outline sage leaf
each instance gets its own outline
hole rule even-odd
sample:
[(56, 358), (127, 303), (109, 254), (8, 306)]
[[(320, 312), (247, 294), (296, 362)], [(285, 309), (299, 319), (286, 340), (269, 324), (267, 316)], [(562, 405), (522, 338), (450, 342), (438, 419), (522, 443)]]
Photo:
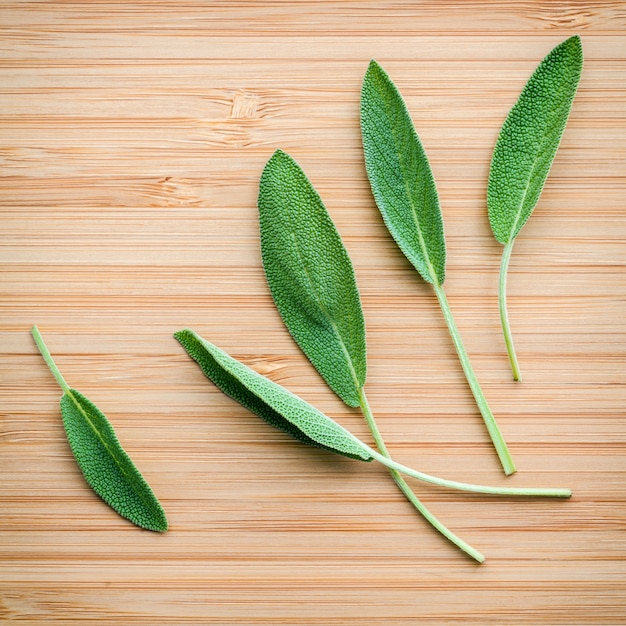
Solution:
[(376, 61), (372, 60), (363, 81), (361, 96), (361, 127), (366, 168), (372, 191), (386, 226), (404, 254), (426, 281), (437, 285), (444, 284), (446, 253), (443, 223), (438, 194), (430, 165), (401, 94), (384, 70)]
[(64, 427), (71, 450), (86, 481), (98, 496), (120, 515), (140, 527), (153, 531), (164, 532), (169, 528), (164, 510), (148, 484), (121, 445), (112, 426), (104, 414), (85, 396), (68, 386), (54, 362), (36, 326), (32, 330), (33, 337), (46, 363), (63, 390), (60, 406)]
[(432, 171), (425, 151), (420, 141), (403, 98), (391, 79), (378, 63), (372, 59), (364, 78), (361, 95), (361, 128), (366, 170), (374, 198), (388, 229), (401, 250), (426, 281), (432, 284), (465, 375), (505, 473), (509, 475), (517, 471), (503, 436), (476, 377), (451, 311), (443, 285), (445, 278), (445, 242), (442, 216)]
[(359, 392), (366, 380), (366, 348), (364, 319), (352, 263), (337, 231), (319, 195), (295, 160), (283, 151), (277, 150), (267, 163), (261, 176), (258, 199), (262, 258), (267, 280), (275, 303), (290, 333), (311, 362), (329, 385), (346, 404), (355, 407), (360, 405)]
[(489, 220), (495, 237), (500, 244), (506, 244), (515, 238), (530, 216), (538, 201), (551, 167), (569, 116), (582, 71), (583, 57), (580, 36), (573, 36), (556, 46), (542, 61), (531, 76), (502, 126), (492, 157), (487, 194)]
[(328, 450), (349, 457), (367, 461), (372, 459), (370, 449), (340, 425), (294, 394), (238, 361), (216, 346), (207, 341), (190, 329), (178, 331), (174, 336), (210, 380), (227, 395), (278, 429), (282, 430), (301, 442)]
[[(440, 487), (469, 492), (506, 496), (570, 498), (570, 489), (550, 488), (514, 488), (486, 486), (447, 480), (423, 473), (401, 464), (371, 448), (333, 420), (319, 411), (302, 399), (238, 361), (191, 330), (186, 329), (175, 333), (175, 337), (193, 360), (197, 362), (204, 374), (226, 394), (270, 424), (304, 443), (359, 460), (367, 461), (376, 460), (389, 469)], [(483, 562), (484, 556), (455, 535), (440, 522), (418, 501), (422, 514), (443, 535), (477, 561)]]
[(506, 277), (514, 240), (536, 207), (562, 137), (582, 73), (583, 55), (580, 37), (574, 35), (556, 46), (542, 61), (531, 76), (504, 122), (495, 146), (492, 158), (487, 189), (487, 204), (489, 221), (496, 240), (505, 246), (500, 269), (499, 293), (500, 315), (508, 354), (515, 380), (521, 380), (521, 375), (510, 328), (506, 303)]

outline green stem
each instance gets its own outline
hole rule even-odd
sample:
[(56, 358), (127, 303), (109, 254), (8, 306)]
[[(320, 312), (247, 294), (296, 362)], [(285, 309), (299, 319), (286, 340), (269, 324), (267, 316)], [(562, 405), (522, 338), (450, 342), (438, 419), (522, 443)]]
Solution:
[(510, 475), (516, 472), (515, 465), (502, 434), (490, 409), (472, 367), (466, 350), (463, 344), (449, 305), (443, 286), (434, 282), (433, 286), (455, 347), (468, 383), (484, 421), (499, 458), (505, 474)]
[(32, 335), (37, 346), (42, 355), (45, 362), (64, 392), (70, 392), (70, 387), (66, 382), (51, 356), (37, 326), (33, 326), (31, 330)]
[(515, 239), (511, 239), (505, 246), (503, 252), (501, 261), (499, 281), (499, 306), (500, 318), (506, 346), (507, 351), (513, 375), (514, 381), (521, 381), (521, 374), (516, 354), (508, 316), (506, 291), (508, 267)]
[[(451, 542), (475, 560), (480, 563), (484, 562), (485, 558), (483, 554), (468, 544), (450, 530), (435, 517), (417, 497), (413, 492), (401, 474), (395, 469), (388, 466), (391, 476), (401, 491), (411, 503), (428, 522), (438, 531)], [(360, 406), (366, 421), (381, 454), (383, 456), (391, 461), (389, 453), (377, 425), (365, 394), (363, 387), (359, 391)]]
[(572, 494), (570, 489), (554, 488), (530, 488), (496, 487), (486, 486), (447, 480), (423, 473), (398, 463), (374, 450), (370, 449), (371, 455), (378, 461), (387, 467), (393, 469), (419, 480), (439, 486), (462, 491), (485, 494), (505, 496), (536, 497), (569, 498)]

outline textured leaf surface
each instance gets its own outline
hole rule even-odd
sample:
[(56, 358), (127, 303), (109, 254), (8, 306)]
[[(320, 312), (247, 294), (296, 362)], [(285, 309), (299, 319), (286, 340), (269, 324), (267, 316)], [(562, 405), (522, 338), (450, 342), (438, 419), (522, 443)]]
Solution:
[(238, 361), (219, 348), (204, 339), (191, 330), (181, 330), (174, 335), (192, 359), (196, 361), (206, 376), (211, 380), (226, 394), (273, 426), (282, 430), (302, 442), (350, 457), (368, 461), (372, 459), (368, 447), (337, 423), (297, 396)]
[(489, 219), (495, 238), (504, 245), (515, 238), (530, 216), (538, 201), (556, 153), (569, 115), (582, 70), (583, 56), (580, 38), (574, 35), (554, 48), (539, 65), (527, 83), (504, 123), (495, 147), (490, 170), (487, 198)]
[(445, 279), (445, 266), (446, 256), (443, 224), (438, 195), (430, 165), (401, 94), (384, 70), (375, 61), (371, 61), (363, 81), (361, 96), (361, 127), (366, 169), (374, 197), (387, 227), (404, 254), (427, 282), (441, 285)]
[(258, 200), (263, 264), (274, 301), (291, 335), (332, 389), (350, 406), (359, 406), (359, 391), (366, 381), (366, 348), (364, 319), (352, 263), (337, 231), (320, 197), (298, 164), (286, 153), (278, 150), (268, 162), (261, 177)]
[(120, 444), (113, 428), (106, 417), (91, 401), (74, 389), (70, 389), (61, 397), (61, 409), (63, 421), (70, 447), (87, 482), (104, 501), (122, 516), (128, 519), (138, 526), (155, 531), (166, 532), (168, 525), (164, 511), (150, 487)]

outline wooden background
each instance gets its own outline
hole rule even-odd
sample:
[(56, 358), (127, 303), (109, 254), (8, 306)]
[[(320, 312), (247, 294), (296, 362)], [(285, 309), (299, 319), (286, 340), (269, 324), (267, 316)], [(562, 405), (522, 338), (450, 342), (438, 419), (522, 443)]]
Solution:
[[(625, 370), (626, 5), (609, 1), (309, 2), (4, 0), (0, 6), (1, 293), (0, 346), (0, 618), (7, 622), (48, 623), (370, 626), (423, 624), (626, 624)], [(407, 504), (384, 469), (299, 446), (229, 400), (208, 382), (172, 338), (172, 332), (188, 326), (303, 397), (370, 442), (362, 417), (335, 398), (290, 339), (269, 297), (260, 261), (256, 208), (257, 183), (264, 164), (278, 146), (295, 156), (320, 191), (354, 261), (368, 329), (368, 395), (394, 457), (429, 473), (476, 483), (572, 487), (572, 501), (522, 501), (462, 495), (415, 484), (417, 492), (440, 519), (488, 557), (480, 567), (440, 537)], [(477, 373), (519, 467), (518, 475), (504, 479), (462, 374), (434, 297), (390, 240), (372, 200), (363, 168), (358, 121), (359, 85), (371, 57), (383, 64), (404, 94), (433, 166), (442, 201), (449, 253), (447, 292)], [(581, 34), (586, 61), (573, 112), (540, 204), (516, 244), (509, 278), (510, 312), (525, 382), (512, 383), (499, 326), (496, 291), (500, 252), (486, 220), (485, 191), (490, 157), (499, 127), (533, 69), (552, 47), (573, 33)], [(58, 407), (59, 391), (28, 334), (37, 323), (67, 380), (105, 410), (123, 443), (164, 504), (172, 529), (164, 536), (140, 530), (111, 512), (85, 485), (66, 444)]]

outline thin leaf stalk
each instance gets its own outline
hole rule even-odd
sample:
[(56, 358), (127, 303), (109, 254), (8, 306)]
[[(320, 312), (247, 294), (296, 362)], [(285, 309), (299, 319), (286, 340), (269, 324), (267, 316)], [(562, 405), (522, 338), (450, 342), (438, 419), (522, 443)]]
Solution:
[(36, 325), (31, 328), (31, 333), (36, 344), (46, 364), (57, 381), (65, 393), (70, 393), (71, 389), (63, 377), (60, 371), (56, 365), (41, 335), (37, 326)]
[[(449, 529), (433, 515), (414, 493), (402, 475), (395, 468), (387, 467), (393, 479), (401, 491), (409, 501), (424, 518), (439, 532), (447, 539), (480, 564), (486, 559), (483, 554), (468, 544)], [(359, 396), (361, 409), (367, 424), (371, 432), (379, 452), (386, 458), (391, 460), (390, 455), (378, 427), (363, 388), (359, 388)]]
[(443, 286), (434, 282), (433, 287), (436, 294), (445, 320), (467, 380), (497, 453), (503, 469), (506, 475), (510, 475), (516, 472), (516, 467), (506, 443), (482, 390), (473, 369), (450, 308)]
[(513, 237), (504, 247), (500, 268), (498, 297), (500, 318), (508, 356), (514, 380), (521, 381), (521, 373), (515, 349), (508, 316), (507, 297), (507, 280), (508, 268), (515, 239)]
[(531, 488), (497, 487), (480, 485), (448, 480), (433, 476), (413, 469), (403, 465), (387, 457), (370, 448), (370, 453), (374, 459), (386, 466), (413, 478), (442, 487), (462, 491), (483, 494), (502, 496), (529, 497), (570, 498), (572, 494), (570, 489), (562, 488)]

